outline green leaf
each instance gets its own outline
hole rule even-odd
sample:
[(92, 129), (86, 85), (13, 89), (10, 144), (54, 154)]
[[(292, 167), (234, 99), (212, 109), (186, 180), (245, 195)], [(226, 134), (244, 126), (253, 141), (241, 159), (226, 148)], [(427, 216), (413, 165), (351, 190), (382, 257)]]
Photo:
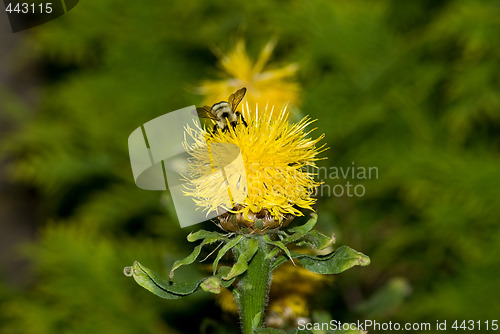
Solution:
[(207, 238), (212, 239), (214, 238), (218, 240), (222, 240), (226, 239), (226, 235), (218, 232), (208, 231), (204, 230), (200, 230), (193, 233), (190, 233), (187, 237), (188, 242), (193, 242), (201, 239), (205, 239)]
[[(292, 252), (292, 258), (297, 258), (303, 267), (311, 271), (321, 274), (338, 274), (356, 265), (365, 266), (370, 264), (370, 259), (369, 257), (346, 246), (341, 246), (335, 251), (326, 255), (316, 256)], [(285, 256), (279, 256), (272, 266), (272, 270), (288, 260)]]
[(132, 267), (124, 267), (124, 272), (126, 276), (133, 276), (134, 280), (141, 286), (151, 292), (160, 297), (168, 299), (176, 299), (191, 294), (196, 291), (198, 287), (203, 280), (193, 282), (175, 283), (162, 277), (148, 268), (143, 266), (139, 262), (135, 261)]
[(294, 243), (299, 240), (303, 239), (306, 234), (307, 233), (297, 232), (283, 239), (282, 241), (284, 244), (293, 243)]
[(330, 246), (335, 243), (335, 239), (334, 235), (329, 237), (315, 230), (308, 232), (298, 243), (297, 241), (297, 246), (305, 246), (311, 249), (317, 249), (321, 250), (326, 248)]
[(250, 238), (247, 243), (247, 249), (240, 254), (236, 263), (232, 267), (230, 272), (225, 276), (223, 276), (223, 279), (228, 280), (241, 274), (248, 269), (248, 263), (254, 256), (258, 249), (258, 242), (257, 238)]
[(312, 228), (316, 225), (318, 217), (318, 215), (314, 213), (311, 214), (311, 219), (310, 219), (303, 225), (292, 228), (288, 230), (289, 232), (296, 233), (303, 233), (303, 234), (307, 233), (312, 230)]
[[(293, 260), (289, 251), (287, 247), (280, 241), (272, 241), (268, 235), (264, 235), (264, 238), (265, 242), (271, 245), (273, 245), (282, 250), (283, 250), (290, 260), (293, 262)], [(274, 254), (276, 253), (272, 252), (272, 256), (274, 256)]]
[(261, 322), (262, 316), (262, 311), (260, 312), (258, 312), (254, 317), (252, 321), (252, 328), (254, 328), (254, 329), (258, 327)]
[(223, 287), (228, 288), (236, 279), (222, 280), (222, 276), (228, 274), (231, 268), (226, 266), (220, 268), (220, 271), (217, 275), (191, 282), (175, 283), (162, 277), (158, 274), (150, 269), (141, 265), (137, 260), (133, 265), (133, 266), (124, 268), (124, 274), (127, 276), (133, 276), (135, 280), (138, 284), (154, 294), (160, 297), (168, 299), (177, 299), (191, 294), (198, 290), (199, 287), (208, 292), (215, 293), (220, 293), (220, 288)]
[(316, 224), (318, 218), (317, 214), (312, 213), (314, 214), (311, 214), (312, 218), (307, 221), (304, 225), (299, 226), (289, 229), (288, 231), (294, 233), (286, 237), (281, 241), (285, 244), (289, 243), (293, 243), (304, 238), (312, 229)]
[(199, 255), (204, 244), (202, 243), (194, 248), (193, 252), (188, 256), (185, 258), (181, 260), (177, 260), (175, 261), (171, 270), (169, 276), (172, 279), (174, 275), (174, 271), (180, 267), (184, 265), (187, 265), (193, 263)]
[(203, 246), (207, 244), (210, 244), (219, 240), (221, 238), (214, 236), (211, 237), (208, 237), (204, 239), (202, 243), (194, 248), (193, 252), (185, 258), (184, 259), (175, 261), (169, 275), (171, 279), (173, 278), (175, 270), (182, 266), (191, 264), (192, 263), (196, 260), (200, 253)]
[(213, 263), (213, 271), (214, 275), (216, 273), (218, 264), (220, 260), (227, 252), (230, 249), (237, 245), (243, 237), (243, 235), (238, 235), (227, 243), (223, 248), (219, 251), (217, 256)]
[(338, 274), (357, 265), (365, 266), (370, 264), (370, 258), (365, 255), (346, 246), (342, 246), (335, 251), (325, 256), (314, 256), (301, 254), (301, 255), (297, 257), (304, 268), (320, 274)]

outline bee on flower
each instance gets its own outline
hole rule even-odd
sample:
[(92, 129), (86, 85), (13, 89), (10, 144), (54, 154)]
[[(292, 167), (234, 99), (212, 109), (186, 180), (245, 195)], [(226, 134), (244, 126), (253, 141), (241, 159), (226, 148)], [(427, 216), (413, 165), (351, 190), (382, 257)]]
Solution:
[(239, 111), (237, 111), (238, 106), (244, 97), (247, 89), (244, 87), (229, 96), (228, 101), (223, 101), (216, 103), (211, 107), (205, 106), (201, 108), (197, 108), (197, 113), (200, 118), (206, 118), (216, 121), (213, 130), (221, 129), (226, 132), (230, 126), (235, 127), (239, 123), (240, 123), (247, 127), (247, 123)]
[[(303, 215), (302, 209), (313, 210), (312, 206), (316, 200), (312, 195), (319, 184), (314, 178), (315, 161), (319, 159), (318, 154), (323, 151), (325, 145), (317, 146), (323, 135), (315, 139), (309, 137), (310, 132), (304, 130), (314, 121), (306, 117), (297, 123), (289, 124), (286, 106), (278, 111), (273, 108), (256, 109), (251, 111), (248, 104), (242, 110), (242, 119), (246, 120), (245, 125), (241, 123), (235, 126), (229, 126), (227, 131), (210, 131), (200, 127), (185, 129), (192, 144), (184, 143), (186, 151), (190, 154), (190, 175), (187, 179), (185, 194), (192, 197), (198, 207), (208, 212), (225, 212), (218, 217), (220, 227), (227, 231), (236, 232), (265, 233), (266, 230), (287, 226), (294, 217)], [(238, 149), (243, 160), (246, 184), (242, 185), (241, 175), (222, 168), (220, 173), (214, 173), (213, 154), (208, 154), (212, 145), (230, 144)], [(235, 204), (230, 190), (245, 187), (245, 198)]]

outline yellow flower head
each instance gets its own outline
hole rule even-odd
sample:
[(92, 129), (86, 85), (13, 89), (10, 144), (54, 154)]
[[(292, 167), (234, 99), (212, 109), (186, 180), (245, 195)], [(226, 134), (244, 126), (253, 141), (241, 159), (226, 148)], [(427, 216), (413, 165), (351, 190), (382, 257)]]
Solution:
[(219, 57), (219, 65), (222, 70), (221, 80), (208, 80), (202, 81), (198, 90), (200, 94), (205, 96), (204, 103), (210, 105), (216, 101), (221, 101), (241, 87), (247, 87), (248, 93), (245, 101), (252, 106), (257, 104), (259, 106), (273, 105), (280, 106), (287, 103), (291, 106), (297, 106), (300, 88), (294, 77), (298, 68), (296, 64), (290, 64), (280, 68), (268, 69), (267, 65), (275, 46), (275, 41), (270, 41), (262, 50), (258, 58), (255, 62), (250, 58), (246, 51), (245, 43), (243, 40), (239, 40), (233, 50)]
[[(248, 105), (242, 111), (248, 126), (240, 123), (225, 130), (208, 131), (199, 127), (185, 129), (192, 143), (185, 142), (186, 151), (190, 154), (190, 171), (185, 194), (192, 197), (198, 207), (210, 213), (227, 212), (218, 217), (222, 227), (229, 231), (241, 231), (242, 227), (254, 233), (260, 233), (271, 228), (278, 228), (289, 223), (293, 217), (302, 215), (301, 209), (311, 209), (316, 199), (311, 197), (319, 183), (314, 180), (314, 171), (318, 153), (322, 152), (324, 146), (315, 146), (325, 135), (313, 139), (309, 137), (310, 132), (305, 132), (306, 127), (313, 122), (307, 117), (294, 124), (288, 123), (286, 107), (278, 112), (269, 107), (251, 112)], [(214, 160), (212, 149), (221, 144), (232, 144), (240, 154), (243, 168), (239, 172), (229, 165), (222, 169)], [(245, 197), (239, 199), (235, 189), (243, 189)]]

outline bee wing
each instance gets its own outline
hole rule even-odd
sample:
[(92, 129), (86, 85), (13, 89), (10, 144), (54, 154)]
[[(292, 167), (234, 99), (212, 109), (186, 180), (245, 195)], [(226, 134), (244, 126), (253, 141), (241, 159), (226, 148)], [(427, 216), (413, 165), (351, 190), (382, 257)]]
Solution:
[(231, 108), (232, 111), (236, 111), (237, 107), (244, 97), (246, 92), (246, 88), (244, 87), (234, 93), (229, 96), (228, 103), (230, 104)]
[(196, 115), (201, 118), (207, 118), (215, 120), (218, 119), (212, 114), (211, 109), (211, 107), (207, 106), (203, 106), (205, 107), (200, 107), (196, 108)]

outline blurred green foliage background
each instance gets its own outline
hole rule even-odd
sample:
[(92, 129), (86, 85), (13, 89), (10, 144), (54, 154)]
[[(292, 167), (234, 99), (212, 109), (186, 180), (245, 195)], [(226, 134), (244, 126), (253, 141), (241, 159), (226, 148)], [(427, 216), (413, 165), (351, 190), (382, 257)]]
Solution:
[[(275, 64), (297, 62), (300, 66), (298, 77), (303, 89), (301, 111), (319, 119), (317, 135), (325, 131), (329, 149), (322, 167), (377, 166), (379, 179), (349, 181), (366, 187), (365, 197), (323, 196), (317, 206), (322, 232), (336, 233), (338, 244), (346, 244), (372, 257), (371, 266), (346, 271), (309, 303), (313, 316), (347, 321), (367, 318), (381, 321), (424, 322), (463, 320), (492, 320), (500, 314), (498, 283), (500, 260), (500, 1), (453, 0), (397, 1), (298, 1), (182, 1), (154, 2), (84, 1), (63, 17), (22, 33), (20, 46), (1, 50), (14, 56), (16, 74), (36, 69), (38, 99), (29, 104), (7, 84), (0, 86), (0, 117), (10, 130), (1, 136), (1, 152), (10, 189), (24, 189), (18, 200), (28, 200), (36, 217), (27, 222), (36, 235), (17, 247), (2, 250), (5, 268), (0, 268), (0, 333), (216, 333), (237, 332), (237, 320), (224, 316), (208, 294), (199, 293), (182, 300), (164, 301), (141, 288), (121, 272), (136, 259), (166, 275), (173, 260), (187, 255), (190, 248), (184, 236), (201, 225), (180, 229), (161, 192), (141, 191), (133, 182), (127, 150), (127, 136), (141, 124), (163, 114), (202, 101), (193, 91), (199, 80), (214, 78), (216, 59), (210, 49), (216, 46), (228, 51), (238, 37), (245, 37), (250, 53), (256, 55), (271, 35), (279, 38), (273, 60)], [(26, 269), (17, 273), (8, 261), (21, 255), (27, 260)], [(4, 234), (20, 221), (1, 217)], [(348, 180), (325, 180), (331, 186)]]

